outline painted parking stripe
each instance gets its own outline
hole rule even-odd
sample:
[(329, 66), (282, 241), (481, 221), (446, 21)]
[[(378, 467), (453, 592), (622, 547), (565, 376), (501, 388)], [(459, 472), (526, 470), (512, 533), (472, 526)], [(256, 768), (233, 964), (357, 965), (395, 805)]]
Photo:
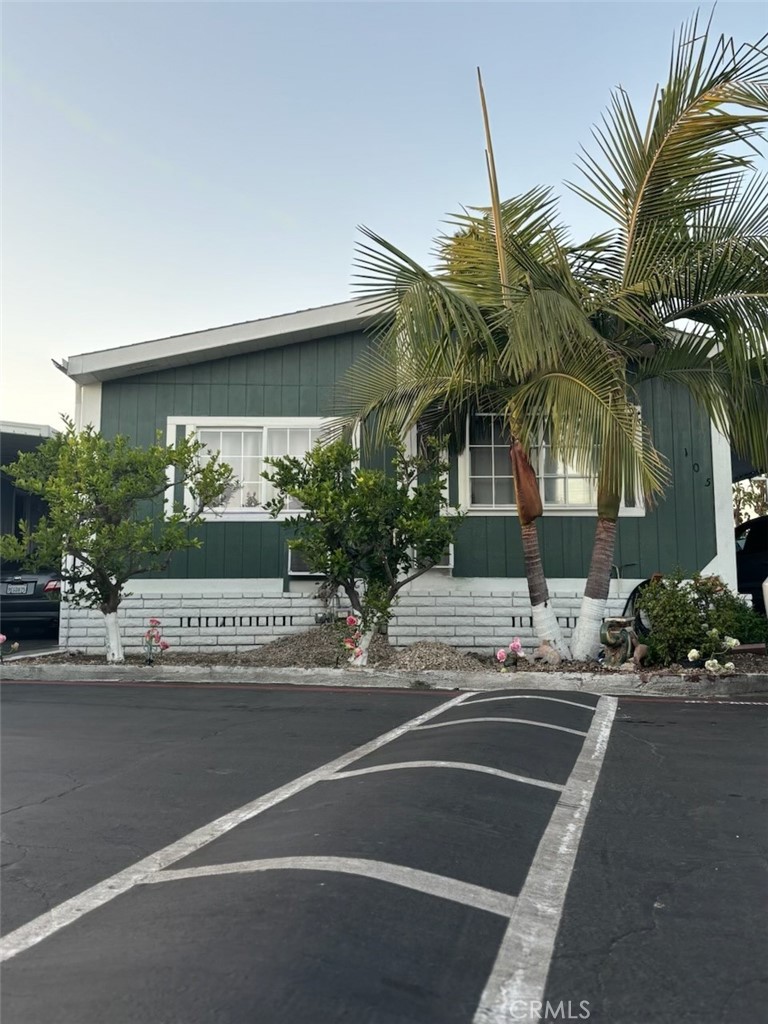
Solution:
[(556, 791), (562, 792), (564, 785), (543, 780), (519, 775), (502, 770), (474, 763), (437, 760), (417, 760), (413, 761), (391, 763), (358, 769), (352, 769), (336, 772), (329, 781), (363, 775), (395, 770), (421, 768), (439, 768), (463, 770), (483, 773), (524, 784)]
[(152, 884), (222, 875), (249, 873), (276, 870), (305, 870), (352, 874), (397, 885), (507, 917), (511, 916), (516, 900), (507, 894), (445, 876), (390, 863), (359, 858), (324, 856), (289, 856), (206, 866), (194, 868), (160, 871), (146, 878), (143, 884)]
[(587, 737), (587, 732), (543, 722), (502, 717), (479, 717), (475, 718), (466, 718), (414, 727), (420, 731), (431, 729), (437, 729), (464, 724), (494, 722), (492, 723), (516, 724), (548, 729), (583, 737)]
[(584, 703), (562, 698), (531, 694), (517, 694), (492, 697), (481, 697), (467, 702), (467, 706), (482, 703), (509, 700), (544, 700), (585, 709), (594, 712), (597, 705)]
[(475, 1024), (509, 1024), (522, 1007), (541, 1005), (567, 890), (584, 826), (604, 758), (618, 703), (616, 697), (601, 697), (587, 737), (537, 850), (473, 1020)]
[(53, 908), (0, 939), (0, 962), (15, 956), (142, 882), (150, 875), (193, 853), (248, 820), (318, 782), (329, 778), (338, 770), (371, 753), (446, 710), (459, 704), (471, 696), (471, 691), (441, 704), (359, 747), (207, 824)]

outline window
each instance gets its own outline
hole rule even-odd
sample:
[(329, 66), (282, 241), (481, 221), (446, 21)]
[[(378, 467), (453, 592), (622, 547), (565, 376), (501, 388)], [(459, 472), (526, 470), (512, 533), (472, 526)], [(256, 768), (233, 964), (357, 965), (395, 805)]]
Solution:
[[(312, 448), (321, 435), (324, 421), (316, 417), (268, 418), (255, 418), (199, 417), (194, 422), (178, 417), (168, 417), (168, 442), (174, 441), (177, 428), (181, 427), (189, 434), (194, 433), (210, 453), (220, 452), (222, 460), (231, 466), (238, 484), (216, 509), (215, 514), (237, 519), (269, 518), (264, 506), (275, 494), (274, 488), (260, 476), (266, 467), (264, 459), (289, 455), (300, 458)], [(286, 506), (287, 511), (299, 509), (299, 502), (289, 501)]]
[[(460, 462), (461, 504), (468, 509), (486, 513), (505, 512), (515, 508), (515, 494), (509, 452), (509, 436), (500, 417), (495, 417), (489, 414), (476, 414), (468, 419), (468, 443)], [(597, 490), (595, 481), (583, 476), (573, 467), (555, 457), (546, 437), (531, 452), (531, 463), (538, 478), (544, 510), (592, 513), (596, 510)], [(640, 515), (644, 512), (637, 498), (622, 506), (622, 514)]]

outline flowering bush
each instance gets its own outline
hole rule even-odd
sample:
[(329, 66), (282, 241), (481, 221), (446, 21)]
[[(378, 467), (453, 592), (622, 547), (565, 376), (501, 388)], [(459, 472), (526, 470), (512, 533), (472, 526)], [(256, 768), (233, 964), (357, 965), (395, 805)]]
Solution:
[(148, 620), (149, 627), (144, 634), (143, 643), (145, 654), (145, 663), (149, 665), (153, 664), (155, 657), (160, 655), (171, 646), (162, 636), (160, 629), (161, 623), (159, 619), (153, 617)]
[(351, 614), (346, 617), (345, 624), (348, 635), (344, 636), (342, 642), (345, 652), (349, 653), (353, 658), (359, 659), (363, 652), (359, 645), (362, 635), (360, 619), (356, 616)]
[(693, 662), (716, 662), (740, 643), (768, 642), (768, 621), (748, 607), (739, 596), (730, 591), (719, 577), (694, 575), (691, 580), (684, 580), (681, 570), (676, 571), (653, 581), (643, 590), (638, 600), (638, 609), (643, 611), (650, 624), (650, 633), (646, 640), (649, 650), (647, 663), (664, 665), (687, 660)]
[[(6, 635), (0, 633), (0, 662), (2, 662), (4, 653), (3, 648), (7, 640)], [(8, 653), (12, 654), (17, 652), (19, 648), (19, 642), (13, 642), (10, 646)]]
[(515, 667), (519, 658), (524, 658), (522, 651), (522, 645), (519, 638), (515, 638), (509, 645), (507, 649), (501, 648), (497, 651), (495, 657), (499, 665), (500, 671), (507, 672), (506, 662), (510, 660)]

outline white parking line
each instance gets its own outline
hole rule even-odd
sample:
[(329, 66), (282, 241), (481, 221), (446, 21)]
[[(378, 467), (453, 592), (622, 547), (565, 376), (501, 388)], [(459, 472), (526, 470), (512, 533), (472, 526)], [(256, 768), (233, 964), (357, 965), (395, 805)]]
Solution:
[(533, 1015), (519, 1016), (520, 1008), (542, 1007), (542, 999), (567, 890), (584, 826), (604, 758), (618, 702), (616, 697), (600, 697), (589, 733), (538, 847), (474, 1018), (474, 1024), (507, 1024), (514, 1020), (538, 1020)]
[(516, 900), (513, 896), (446, 876), (385, 862), (356, 858), (325, 856), (293, 856), (220, 864), (194, 868), (162, 871), (145, 878), (144, 885), (224, 875), (279, 870), (300, 870), (345, 873), (383, 881), (507, 917), (512, 914)]
[(467, 702), (467, 706), (494, 701), (515, 700), (540, 700), (549, 701), (585, 709), (594, 712), (597, 706), (563, 698), (531, 694), (515, 694), (510, 695), (491, 697), (482, 697)]
[(414, 727), (420, 731), (431, 729), (435, 729), (464, 724), (488, 722), (525, 725), (557, 731), (583, 737), (587, 737), (587, 732), (543, 722), (502, 717), (479, 717), (477, 718), (468, 718)]
[(150, 875), (170, 865), (201, 848), (237, 826), (310, 786), (333, 775), (338, 770), (374, 751), (471, 696), (472, 692), (462, 694), (399, 726), (367, 743), (207, 824), (55, 907), (0, 939), (0, 962), (15, 956), (142, 882)]
[(391, 763), (359, 769), (353, 769), (337, 772), (329, 781), (363, 775), (395, 770), (418, 768), (443, 768), (464, 770), (489, 774), (512, 781), (560, 792), (564, 789), (564, 785), (529, 777), (523, 776), (486, 766), (473, 763), (433, 760), (420, 760), (415, 761)]

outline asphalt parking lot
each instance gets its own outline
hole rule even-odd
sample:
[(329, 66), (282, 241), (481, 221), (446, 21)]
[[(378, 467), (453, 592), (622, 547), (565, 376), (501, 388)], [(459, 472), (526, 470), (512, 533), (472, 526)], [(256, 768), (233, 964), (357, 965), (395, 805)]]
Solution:
[(766, 895), (765, 705), (624, 701), (568, 692), (469, 694), (207, 687), (4, 685), (3, 1021), (11, 1024), (125, 1022), (433, 1022), (587, 1019), (609, 1022), (740, 1021), (766, 1004), (761, 955), (768, 952), (763, 906)]

